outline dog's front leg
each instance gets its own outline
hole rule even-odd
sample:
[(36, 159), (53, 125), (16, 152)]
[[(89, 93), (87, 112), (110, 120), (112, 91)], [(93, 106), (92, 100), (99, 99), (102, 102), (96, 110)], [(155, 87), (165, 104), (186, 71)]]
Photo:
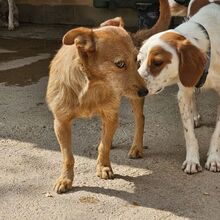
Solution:
[(186, 173), (191, 174), (196, 173), (202, 170), (199, 160), (199, 149), (198, 142), (195, 136), (194, 128), (193, 111), (193, 94), (194, 92), (192, 88), (180, 88), (178, 95), (178, 101), (182, 120), (184, 129), (184, 132), (186, 144), (186, 159), (183, 164), (182, 168)]
[(133, 141), (132, 145), (128, 154), (130, 156), (128, 157), (134, 159), (137, 158), (142, 158), (143, 156), (143, 140), (144, 128), (144, 124), (145, 120), (143, 112), (144, 104), (144, 98), (140, 99), (131, 99), (132, 108), (134, 113), (135, 125), (135, 132)]
[(201, 121), (201, 117), (198, 111), (197, 103), (196, 92), (193, 94), (192, 100), (193, 102), (192, 107), (193, 105), (193, 114), (194, 124), (194, 128), (198, 128), (200, 125)]
[(9, 9), (8, 22), (8, 30), (14, 30), (14, 22), (13, 7), (13, 0), (8, 0)]
[(218, 107), (217, 121), (215, 130), (212, 136), (209, 150), (208, 154), (208, 158), (206, 163), (205, 165), (206, 169), (207, 169), (213, 172), (220, 172), (220, 104)]
[(55, 184), (54, 188), (57, 193), (62, 193), (67, 191), (72, 188), (72, 184), (74, 175), (73, 169), (74, 165), (74, 158), (72, 153), (71, 144), (71, 121), (66, 121), (55, 119), (54, 122), (54, 128), (57, 139), (60, 145), (63, 161), (62, 169), (60, 177), (57, 180)]
[(110, 160), (110, 151), (111, 145), (115, 131), (116, 131), (118, 121), (118, 117), (117, 113), (115, 113), (111, 115), (102, 115), (102, 134), (101, 141), (99, 145), (98, 152), (97, 166), (97, 170), (96, 172), (97, 176), (103, 179), (110, 179), (114, 178), (114, 175), (111, 167)]

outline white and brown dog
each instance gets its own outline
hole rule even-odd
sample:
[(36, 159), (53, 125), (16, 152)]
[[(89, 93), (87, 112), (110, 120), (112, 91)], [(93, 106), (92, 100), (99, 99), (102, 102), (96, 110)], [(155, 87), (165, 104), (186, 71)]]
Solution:
[[(202, 8), (193, 16), (187, 21), (174, 29), (159, 33), (150, 38), (144, 43), (139, 52), (138, 59), (141, 64), (139, 72), (146, 81), (148, 90), (150, 94), (158, 94), (167, 86), (177, 83), (179, 87), (178, 99), (184, 130), (186, 145), (186, 159), (183, 164), (182, 169), (187, 173), (191, 174), (202, 170), (199, 159), (199, 149), (198, 142), (195, 135), (193, 117), (193, 94), (196, 86), (200, 86), (204, 83), (203, 87), (209, 89), (214, 89), (220, 96), (220, 37), (220, 5), (214, 3), (210, 3)], [(217, 122), (215, 130), (212, 136), (207, 161), (205, 167), (209, 170), (215, 172), (220, 172), (220, 107), (219, 105)]]

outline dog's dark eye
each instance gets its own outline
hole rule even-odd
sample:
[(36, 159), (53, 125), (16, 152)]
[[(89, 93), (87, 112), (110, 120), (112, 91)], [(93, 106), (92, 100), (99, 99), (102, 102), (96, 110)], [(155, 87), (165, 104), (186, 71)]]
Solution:
[(163, 60), (153, 60), (152, 64), (157, 67), (161, 66), (163, 64)]
[(125, 68), (126, 66), (125, 62), (123, 61), (118, 61), (114, 64), (119, 68)]

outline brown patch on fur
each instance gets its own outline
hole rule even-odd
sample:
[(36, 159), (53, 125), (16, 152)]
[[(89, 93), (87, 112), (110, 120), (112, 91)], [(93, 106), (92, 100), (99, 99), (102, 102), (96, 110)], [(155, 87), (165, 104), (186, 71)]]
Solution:
[(170, 8), (171, 14), (173, 16), (180, 16), (182, 17), (187, 16), (187, 7), (186, 7), (183, 5), (181, 5), (177, 3), (173, 4)]
[(171, 64), (172, 54), (161, 47), (159, 46), (155, 46), (157, 47), (152, 48), (149, 54), (149, 56), (147, 66), (149, 69), (150, 74), (152, 74), (154, 76), (160, 75), (159, 74), (163, 68), (165, 68), (170, 62)]
[(179, 34), (170, 32), (171, 33), (166, 33), (161, 36), (161, 40), (165, 41), (166, 42), (176, 49), (177, 53), (179, 57), (179, 77), (182, 84), (186, 87), (194, 87), (201, 77), (205, 68), (206, 61), (205, 54), (201, 52), (201, 50), (195, 46), (188, 40), (183, 36)]
[(55, 190), (59, 193), (64, 192), (71, 188), (73, 179), (73, 173), (74, 159), (72, 155), (71, 140), (71, 123), (74, 118), (81, 117), (89, 117), (95, 115), (99, 115), (102, 120), (102, 135), (101, 142), (99, 146), (99, 152), (97, 164), (97, 175), (104, 179), (113, 178), (113, 174), (110, 163), (109, 154), (113, 136), (117, 127), (117, 117), (121, 96), (125, 95), (132, 98), (138, 98), (138, 93), (146, 96), (145, 82), (140, 76), (137, 71), (136, 56), (136, 51), (131, 39), (127, 32), (123, 28), (113, 27), (104, 27), (97, 29), (81, 28), (73, 29), (66, 34), (63, 39), (64, 44), (53, 59), (51, 63), (49, 79), (47, 90), (47, 103), (54, 116), (54, 128), (63, 156), (63, 169), (60, 177), (55, 185)]
[[(198, 12), (201, 8), (211, 3), (210, 1), (209, 3), (209, 0), (195, 0), (191, 5), (191, 7), (190, 7), (188, 16), (192, 16)], [(220, 6), (220, 2), (218, 1), (214, 1), (216, 2), (212, 2), (212, 3), (219, 4)]]

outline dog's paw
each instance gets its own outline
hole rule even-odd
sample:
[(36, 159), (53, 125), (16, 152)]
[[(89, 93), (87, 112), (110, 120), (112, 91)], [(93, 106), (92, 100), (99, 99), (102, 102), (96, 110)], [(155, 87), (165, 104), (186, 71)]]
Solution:
[(15, 29), (15, 26), (13, 25), (9, 25), (8, 28), (9, 31), (11, 31)]
[(185, 160), (182, 166), (182, 170), (186, 173), (188, 174), (192, 174), (197, 173), (202, 171), (202, 168), (199, 162), (197, 161), (189, 160)]
[(66, 177), (59, 177), (56, 182), (54, 186), (54, 189), (58, 194), (67, 192), (68, 190), (72, 189), (72, 184), (73, 180)]
[(200, 114), (196, 114), (196, 116), (195, 114), (193, 118), (194, 122), (194, 128), (197, 128), (201, 126), (201, 122), (202, 120)]
[(220, 172), (220, 156), (217, 154), (210, 154), (208, 157), (207, 161), (205, 165), (205, 168), (210, 171), (215, 172)]
[(143, 156), (143, 149), (141, 149), (136, 146), (132, 146), (128, 154), (129, 158), (132, 159), (136, 159), (144, 157)]
[(113, 171), (111, 167), (112, 166), (103, 166), (99, 164), (98, 163), (96, 170), (96, 175), (102, 179), (113, 179), (114, 177)]

